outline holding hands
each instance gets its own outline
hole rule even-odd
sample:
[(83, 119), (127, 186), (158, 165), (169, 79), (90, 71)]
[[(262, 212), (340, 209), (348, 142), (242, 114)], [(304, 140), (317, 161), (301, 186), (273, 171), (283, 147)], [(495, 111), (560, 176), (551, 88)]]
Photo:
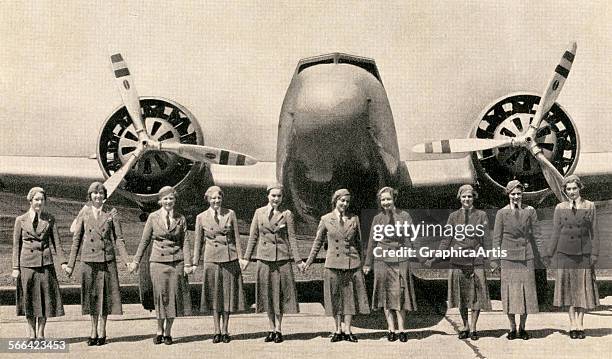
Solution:
[(132, 273), (138, 269), (138, 263), (134, 262), (129, 262), (131, 263), (127, 263), (128, 272), (131, 273)]
[(303, 260), (297, 264), (298, 269), (302, 272), (305, 272), (306, 268), (306, 264)]
[(18, 269), (13, 269), (11, 275), (11, 277), (16, 279), (16, 277), (17, 279), (20, 273), (20, 270)]
[(61, 266), (64, 271), (67, 275), (69, 278), (72, 275), (73, 269), (66, 264), (62, 264)]
[(239, 259), (239, 264), (242, 271), (243, 271), (247, 268), (249, 264), (249, 260), (247, 259)]
[(371, 269), (370, 266), (364, 265), (366, 266), (363, 266), (362, 270), (364, 274), (364, 275), (368, 275)]

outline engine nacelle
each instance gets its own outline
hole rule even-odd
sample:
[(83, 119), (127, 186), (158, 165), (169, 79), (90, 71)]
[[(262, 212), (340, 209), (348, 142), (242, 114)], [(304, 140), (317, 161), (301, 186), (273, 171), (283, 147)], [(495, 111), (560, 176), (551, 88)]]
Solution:
[[(471, 154), (479, 178), (502, 193), (508, 181), (516, 179), (527, 185), (524, 195), (527, 199), (543, 198), (549, 187), (543, 175), (539, 164), (527, 148), (521, 147), (508, 147), (481, 151)], [(528, 128), (537, 110), (540, 96), (532, 93), (513, 93), (497, 99), (485, 107), (479, 116), (471, 132), (470, 137), (489, 139), (502, 139), (515, 137)], [(576, 167), (580, 150), (580, 143), (575, 124), (569, 115), (559, 104), (555, 103), (547, 114), (545, 114), (535, 139), (544, 154), (563, 176), (572, 173)]]
[[(145, 153), (129, 172), (117, 190), (125, 197), (142, 205), (146, 205), (157, 202), (157, 192), (164, 186), (173, 186), (179, 193), (190, 185), (205, 167), (205, 163), (195, 162), (167, 152), (150, 151)], [(140, 103), (145, 127), (151, 138), (160, 142), (173, 141), (188, 144), (204, 145), (204, 140), (201, 129), (195, 117), (183, 106), (171, 100), (157, 97), (140, 97)], [(106, 120), (100, 132), (98, 139), (98, 161), (106, 179), (109, 177), (125, 163), (138, 144), (138, 137), (125, 106), (120, 106), (114, 110)]]

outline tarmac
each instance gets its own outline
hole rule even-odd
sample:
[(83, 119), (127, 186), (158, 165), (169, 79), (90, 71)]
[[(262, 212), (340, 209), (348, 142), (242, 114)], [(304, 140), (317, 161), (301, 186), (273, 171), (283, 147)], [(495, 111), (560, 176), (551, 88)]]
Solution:
[[(479, 341), (457, 339), (461, 319), (457, 309), (450, 309), (443, 313), (432, 312), (428, 314), (421, 311), (408, 315), (409, 340), (405, 343), (387, 341), (384, 317), (380, 310), (368, 316), (355, 317), (353, 331), (359, 338), (359, 343), (342, 342), (331, 343), (329, 339), (333, 323), (332, 318), (325, 316), (321, 303), (300, 303), (300, 314), (286, 315), (283, 321), (284, 342), (279, 344), (263, 342), (267, 329), (267, 316), (263, 314), (237, 314), (230, 317), (230, 330), (233, 340), (227, 344), (212, 344), (212, 318), (205, 316), (177, 318), (173, 327), (174, 345), (154, 345), (152, 341), (156, 326), (154, 313), (143, 309), (140, 304), (125, 304), (123, 316), (109, 316), (107, 327), (107, 345), (89, 348), (86, 343), (90, 327), (89, 316), (82, 316), (80, 305), (65, 305), (65, 317), (48, 319), (46, 337), (66, 341), (69, 345), (69, 353), (0, 353), (3, 358), (32, 356), (36, 357), (139, 358), (199, 357), (204, 358), (285, 358), (289, 357), (348, 358), (402, 357), (421, 358), (570, 358), (606, 358), (612, 351), (612, 295), (602, 299), (600, 308), (585, 315), (586, 340), (573, 340), (568, 337), (569, 321), (566, 312), (546, 312), (530, 315), (527, 322), (527, 329), (532, 339), (507, 341), (508, 320), (501, 310), (501, 302), (493, 300), (493, 311), (481, 313), (478, 323)], [(0, 338), (21, 338), (27, 333), (24, 317), (16, 317), (14, 306), (0, 306)]]

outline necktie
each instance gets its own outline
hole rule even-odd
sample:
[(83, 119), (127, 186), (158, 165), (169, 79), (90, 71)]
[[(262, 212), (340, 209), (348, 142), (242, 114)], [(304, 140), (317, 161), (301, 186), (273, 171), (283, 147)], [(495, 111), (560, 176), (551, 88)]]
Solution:
[(339, 217), (339, 222), (341, 227), (344, 227), (344, 221), (343, 216), (341, 213)]
[(33, 230), (34, 228), (35, 232), (38, 226), (39, 220), (38, 214), (39, 213), (35, 212), (35, 216), (33, 222), (32, 221), (33, 226)]
[(469, 223), (469, 211), (467, 208), (464, 212), (464, 224), (468, 225), (467, 224)]
[(268, 219), (270, 223), (274, 215), (274, 209), (272, 208), (269, 213)]
[(216, 223), (219, 224), (220, 222), (219, 215), (218, 211), (215, 211), (215, 213), (214, 218)]
[(576, 202), (574, 199), (572, 202), (572, 211), (575, 216), (577, 212)]
[(519, 210), (518, 206), (515, 206), (514, 209), (513, 209), (516, 220), (519, 220)]
[(394, 225), (395, 225), (395, 220), (393, 211), (390, 211), (389, 218), (389, 224)]
[(169, 230), (171, 225), (170, 218), (170, 214), (168, 211), (166, 218), (167, 229), (168, 228)]

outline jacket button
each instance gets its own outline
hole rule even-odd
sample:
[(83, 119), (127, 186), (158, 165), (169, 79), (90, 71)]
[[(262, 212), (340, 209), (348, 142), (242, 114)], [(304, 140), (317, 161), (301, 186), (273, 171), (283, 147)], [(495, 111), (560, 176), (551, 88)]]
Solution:
[(337, 254), (337, 257), (339, 257), (339, 254)]
[(216, 244), (213, 246), (218, 247), (218, 245)]
[(96, 250), (92, 248), (91, 251), (94, 252)]
[(32, 249), (29, 251), (33, 253), (33, 249)]
[(574, 239), (573, 235), (572, 237), (571, 235), (571, 239)]
[(161, 252), (161, 256), (164, 256), (163, 252), (162, 254)]
[(93, 242), (94, 241), (92, 237), (91, 242)]
[(334, 241), (338, 242), (338, 239), (337, 239)]
[(340, 247), (336, 247), (336, 250), (340, 249), (338, 248)]

